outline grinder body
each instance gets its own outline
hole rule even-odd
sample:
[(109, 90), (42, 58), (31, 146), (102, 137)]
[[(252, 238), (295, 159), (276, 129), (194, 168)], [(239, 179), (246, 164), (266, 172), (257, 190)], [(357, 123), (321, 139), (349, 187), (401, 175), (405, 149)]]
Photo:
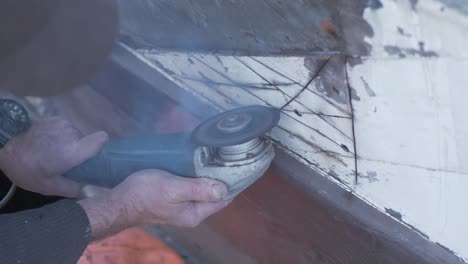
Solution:
[(75, 181), (107, 188), (112, 188), (124, 181), (129, 175), (138, 171), (149, 169), (159, 169), (164, 170), (176, 175), (188, 177), (196, 177), (193, 162), (195, 146), (190, 143), (190, 134), (180, 134), (143, 135), (122, 139), (112, 140), (103, 147), (99, 154), (69, 171), (64, 176)]
[(188, 134), (169, 134), (167, 135), (146, 135), (111, 141), (104, 146), (100, 153), (87, 161), (67, 172), (64, 176), (75, 181), (107, 188), (112, 188), (118, 185), (133, 173), (148, 169), (160, 169), (179, 176), (196, 178), (197, 177), (205, 177), (214, 179), (224, 182), (228, 188), (228, 194), (224, 199), (230, 199), (236, 196), (263, 175), (270, 165), (274, 157), (274, 151), (270, 142), (261, 138), (236, 146), (220, 148), (197, 147), (190, 143)]
[(158, 134), (138, 136), (111, 141), (105, 145), (99, 154), (80, 165), (65, 173), (65, 177), (83, 183), (110, 188), (114, 187), (123, 181), (130, 175), (138, 171), (149, 169), (161, 169), (176, 175), (186, 177), (205, 177), (220, 180), (226, 184), (229, 192), (226, 199), (231, 199), (252, 184), (266, 172), (274, 157), (274, 152), (272, 143), (262, 136), (279, 122), (279, 112), (274, 109), (260, 106), (252, 106), (229, 111), (205, 121), (191, 133), (169, 134)]

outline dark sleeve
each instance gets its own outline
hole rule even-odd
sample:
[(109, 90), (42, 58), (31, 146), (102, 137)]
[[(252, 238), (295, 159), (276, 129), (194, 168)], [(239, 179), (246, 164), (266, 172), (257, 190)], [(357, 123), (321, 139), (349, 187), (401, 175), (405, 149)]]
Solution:
[(89, 221), (86, 214), (79, 204), (70, 200), (65, 200), (37, 209), (12, 214), (0, 215), (0, 263), (20, 263), (24, 264), (35, 263), (48, 263), (75, 264), (78, 260), (88, 244), (90, 240), (90, 231)]

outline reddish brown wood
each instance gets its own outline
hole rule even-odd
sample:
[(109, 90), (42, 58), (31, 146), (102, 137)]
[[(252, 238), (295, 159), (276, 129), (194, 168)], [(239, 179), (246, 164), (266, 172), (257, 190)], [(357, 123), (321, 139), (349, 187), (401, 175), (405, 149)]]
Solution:
[[(371, 232), (348, 216), (313, 198), (303, 190), (292, 184), (272, 169), (254, 185), (239, 196), (228, 209), (210, 219), (207, 224), (239, 251), (253, 259), (258, 263), (359, 263), (363, 264), (372, 263), (426, 263), (423, 259), (391, 242), (376, 232)], [(234, 261), (226, 260), (222, 263), (237, 263)]]

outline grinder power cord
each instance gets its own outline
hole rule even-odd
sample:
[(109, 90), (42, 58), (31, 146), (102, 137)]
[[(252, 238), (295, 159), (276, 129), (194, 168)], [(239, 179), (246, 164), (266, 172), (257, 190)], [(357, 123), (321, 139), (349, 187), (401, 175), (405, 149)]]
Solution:
[[(3, 148), (10, 139), (19, 134), (27, 130), (30, 126), (30, 119), (27, 111), (22, 105), (15, 101), (10, 99), (0, 99), (0, 148)], [(7, 193), (2, 197), (0, 197), (0, 208), (3, 208), (10, 200), (13, 196), (16, 190), (16, 186), (12, 183)]]

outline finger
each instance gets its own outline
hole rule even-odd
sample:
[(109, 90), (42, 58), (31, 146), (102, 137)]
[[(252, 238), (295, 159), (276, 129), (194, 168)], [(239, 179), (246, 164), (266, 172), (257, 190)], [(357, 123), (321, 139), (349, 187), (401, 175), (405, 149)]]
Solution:
[(75, 143), (75, 148), (72, 155), (71, 166), (73, 167), (78, 165), (84, 162), (94, 156), (97, 155), (109, 138), (107, 133), (103, 131), (100, 131), (84, 137), (79, 140)]
[(174, 186), (172, 191), (175, 199), (179, 202), (191, 201), (208, 202), (216, 202), (221, 200), (227, 195), (228, 191), (226, 185), (222, 182), (210, 179), (202, 178), (193, 179), (185, 178), (180, 178)]
[(82, 186), (82, 184), (68, 179), (66, 178), (61, 177), (59, 178), (58, 178), (51, 184), (50, 189), (51, 189), (50, 193), (53, 195), (60, 196), (68, 198), (74, 198), (79, 197)]

